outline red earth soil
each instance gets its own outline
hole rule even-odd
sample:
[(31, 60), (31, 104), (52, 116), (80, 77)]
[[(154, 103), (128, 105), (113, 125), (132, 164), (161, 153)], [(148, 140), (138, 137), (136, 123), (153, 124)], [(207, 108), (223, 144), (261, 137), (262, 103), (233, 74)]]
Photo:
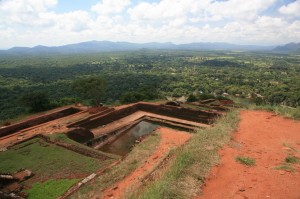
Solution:
[(192, 136), (189, 133), (181, 131), (174, 130), (169, 128), (161, 127), (157, 130), (161, 133), (161, 140), (158, 146), (152, 155), (147, 159), (143, 165), (139, 167), (133, 172), (122, 180), (118, 182), (110, 188), (103, 191), (101, 195), (103, 199), (118, 198), (124, 198), (126, 194), (132, 190), (135, 190), (140, 183), (142, 179), (152, 172), (166, 156), (171, 149), (179, 146), (184, 144)]
[[(295, 172), (289, 172), (282, 170), (275, 169), (275, 167), (284, 163), (285, 159), (288, 155), (300, 157), (300, 122), (284, 118), (265, 111), (241, 111), (241, 119), (238, 130), (233, 134), (233, 140), (230, 144), (219, 151), (221, 157), (221, 161), (219, 165), (213, 168), (203, 188), (203, 195), (199, 198), (202, 199), (253, 198), (293, 199), (300, 199), (300, 165), (296, 164), (291, 165), (295, 168)], [(246, 166), (239, 163), (234, 159), (238, 156), (247, 156), (256, 160), (255, 166)]]

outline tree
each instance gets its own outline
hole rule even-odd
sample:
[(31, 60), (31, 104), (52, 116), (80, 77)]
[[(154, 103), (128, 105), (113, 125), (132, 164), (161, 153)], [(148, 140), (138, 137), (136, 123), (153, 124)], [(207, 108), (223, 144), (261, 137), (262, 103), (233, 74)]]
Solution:
[(274, 105), (279, 104), (286, 100), (286, 95), (287, 94), (278, 92), (276, 93), (275, 93), (268, 97), (269, 102), (270, 102)]
[(72, 86), (73, 90), (79, 93), (82, 97), (82, 98), (87, 99), (93, 100), (95, 105), (99, 105), (102, 99), (104, 92), (106, 88), (106, 82), (102, 77), (98, 76), (88, 76), (90, 77), (85, 77), (77, 79), (73, 82)]
[(20, 100), (22, 104), (30, 108), (30, 111), (35, 112), (43, 111), (49, 109), (50, 107), (50, 102), (46, 93), (41, 91), (32, 91), (34, 92), (30, 92), (23, 95)]
[(199, 94), (198, 98), (201, 100), (214, 99), (215, 99), (215, 96), (211, 94), (201, 93), (203, 94)]
[(132, 92), (127, 92), (123, 93), (121, 97), (120, 98), (121, 103), (125, 104), (128, 103), (132, 103), (144, 100), (145, 98), (145, 97), (142, 93), (131, 91)]
[(191, 93), (188, 97), (187, 101), (190, 102), (194, 102), (198, 100), (196, 96), (192, 94)]

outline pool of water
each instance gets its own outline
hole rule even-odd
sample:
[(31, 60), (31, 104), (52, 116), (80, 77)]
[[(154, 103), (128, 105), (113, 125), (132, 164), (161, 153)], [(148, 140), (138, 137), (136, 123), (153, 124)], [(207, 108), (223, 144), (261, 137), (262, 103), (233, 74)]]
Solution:
[(159, 127), (159, 125), (146, 121), (141, 121), (136, 125), (128, 130), (122, 133), (122, 135), (112, 142), (107, 144), (100, 148), (98, 149), (100, 150), (109, 153), (111, 153), (123, 156), (130, 152), (132, 148), (132, 147), (140, 137), (147, 135), (154, 131), (155, 129)]

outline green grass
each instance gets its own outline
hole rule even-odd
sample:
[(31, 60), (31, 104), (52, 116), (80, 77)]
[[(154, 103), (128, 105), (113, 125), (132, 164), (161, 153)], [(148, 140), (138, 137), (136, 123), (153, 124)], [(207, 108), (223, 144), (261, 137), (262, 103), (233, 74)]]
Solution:
[(142, 194), (136, 194), (131, 197), (135, 198), (150, 199), (158, 198), (162, 199), (166, 198), (179, 199), (192, 198), (196, 195), (201, 194), (201, 188), (200, 188), (209, 172), (212, 166), (216, 165), (219, 161), (219, 157), (217, 151), (220, 147), (229, 142), (231, 137), (231, 133), (236, 129), (239, 119), (237, 109), (229, 112), (223, 117), (218, 120), (213, 128), (204, 129), (200, 129), (184, 147), (181, 147), (173, 151), (174, 159), (171, 163), (169, 170), (159, 179), (153, 183), (149, 183), (145, 188)]
[(278, 170), (282, 170), (290, 172), (294, 172), (295, 170), (295, 169), (292, 165), (287, 163), (284, 163), (280, 165), (275, 167), (274, 169)]
[(181, 104), (181, 107), (188, 108), (195, 110), (211, 110), (211, 108), (206, 107), (202, 107), (190, 104)]
[(111, 160), (105, 161), (101, 161), (93, 158), (87, 157), (69, 150), (45, 142), (39, 138), (35, 138), (26, 142), (16, 145), (10, 149), (4, 152), (0, 152), (0, 172), (14, 172), (22, 168), (26, 168), (33, 171), (37, 175), (44, 178), (50, 178), (54, 175), (60, 178), (67, 178), (70, 174), (83, 173), (90, 173), (100, 169), (111, 162)]
[(285, 158), (285, 162), (287, 163), (296, 164), (300, 163), (299, 158), (292, 156), (288, 156)]
[(255, 159), (247, 157), (246, 157), (239, 156), (235, 158), (236, 161), (242, 164), (249, 166), (254, 166), (255, 164)]
[(297, 152), (297, 150), (289, 143), (283, 143), (283, 146), (286, 147), (287, 147), (291, 150), (295, 152)]
[(107, 156), (113, 159), (119, 159), (122, 157), (114, 154), (112, 154), (103, 152), (92, 148), (80, 143), (73, 140), (67, 137), (66, 134), (62, 133), (54, 133), (56, 134), (49, 135), (50, 139), (67, 143), (73, 145), (75, 145), (82, 148), (87, 149), (102, 155)]
[[(300, 159), (294, 156), (288, 155), (284, 160), (284, 162), (280, 165), (273, 168), (277, 170), (282, 170), (290, 172), (294, 172), (296, 170), (293, 166), (293, 164), (300, 164)], [(292, 149), (295, 150), (294, 148), (290, 147), (290, 145), (288, 144), (284, 144), (284, 146), (287, 146)]]
[(257, 105), (254, 103), (249, 101), (249, 99), (243, 98), (233, 97), (229, 98), (231, 99), (237, 104), (241, 105), (241, 106), (251, 110), (264, 110), (274, 112), (274, 113), (282, 116), (285, 117), (293, 119), (300, 120), (300, 106), (296, 107), (297, 108), (287, 106), (275, 105), (266, 104), (264, 105)]
[(54, 199), (61, 195), (71, 187), (71, 186), (79, 181), (78, 179), (63, 179), (59, 180), (49, 180), (43, 183), (37, 183), (33, 184), (32, 188), (26, 191), (29, 195), (28, 194), (28, 199)]
[(93, 198), (100, 195), (102, 190), (111, 186), (132, 172), (144, 162), (153, 152), (156, 148), (160, 141), (160, 137), (159, 133), (152, 133), (147, 137), (139, 144), (133, 148), (133, 149), (123, 161), (119, 164), (106, 171), (105, 173), (101, 175), (96, 177), (95, 180), (87, 184), (77, 191), (71, 198)]
[(279, 115), (289, 118), (299, 120), (300, 118), (300, 107), (294, 108), (285, 106), (281, 106), (277, 105), (278, 106), (267, 105), (263, 105), (259, 106), (252, 104), (251, 104), (247, 106), (248, 109), (255, 110), (262, 110), (271, 111)]

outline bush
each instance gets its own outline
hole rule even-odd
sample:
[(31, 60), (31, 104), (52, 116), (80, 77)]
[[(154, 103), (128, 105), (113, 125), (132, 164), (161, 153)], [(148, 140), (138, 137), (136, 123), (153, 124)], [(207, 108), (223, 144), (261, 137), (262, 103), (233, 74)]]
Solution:
[(253, 102), (257, 105), (262, 105), (266, 104), (264, 99), (263, 98), (255, 97), (257, 98), (253, 98)]
[(187, 100), (189, 102), (194, 102), (198, 100), (196, 96), (192, 94), (190, 94)]
[(254, 159), (247, 157), (242, 157), (238, 156), (237, 158), (236, 156), (236, 161), (242, 164), (249, 166), (251, 166), (255, 165), (255, 159)]
[(215, 99), (215, 96), (211, 94), (207, 94), (203, 93), (199, 95), (199, 99), (201, 100), (214, 99)]
[(128, 103), (132, 103), (136, 102), (141, 101), (144, 99), (145, 99), (145, 97), (142, 93), (136, 92), (126, 92), (121, 96), (120, 100), (122, 104), (123, 102), (124, 104)]
[(216, 99), (221, 100), (229, 100), (229, 99), (221, 95), (218, 95), (216, 98)]

